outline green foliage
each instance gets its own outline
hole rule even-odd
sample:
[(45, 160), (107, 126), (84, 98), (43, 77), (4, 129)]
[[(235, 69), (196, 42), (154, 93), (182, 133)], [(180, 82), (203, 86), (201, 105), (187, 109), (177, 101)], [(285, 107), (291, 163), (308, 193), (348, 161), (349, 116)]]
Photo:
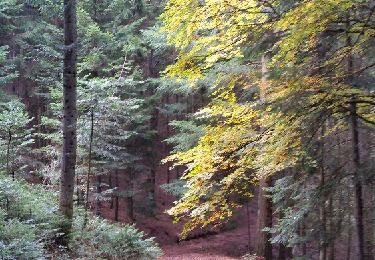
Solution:
[[(374, 26), (373, 6), (371, 1), (351, 1), (343, 0), (321, 1), (191, 1), (169, 0), (161, 17), (163, 33), (167, 33), (167, 41), (179, 49), (178, 58), (166, 71), (167, 81), (177, 78), (194, 89), (204, 82), (209, 86), (211, 97), (209, 104), (193, 115), (190, 121), (203, 120), (203, 131), (189, 143), (185, 135), (184, 122), (177, 123), (177, 135), (167, 139), (176, 148), (165, 161), (173, 161), (176, 166), (186, 166), (187, 170), (182, 178), (186, 181), (184, 194), (168, 212), (177, 220), (185, 219), (184, 235), (196, 228), (222, 222), (224, 218), (232, 216), (233, 210), (242, 204), (238, 197), (251, 197), (250, 187), (266, 176), (288, 173), (290, 178), (280, 180), (270, 192), (280, 213), (284, 215), (274, 230), (268, 230), (276, 233), (274, 242), (295, 245), (318, 239), (326, 244), (331, 242), (332, 237), (314, 227), (323, 225), (318, 213), (326, 202), (343, 195), (333, 187), (338, 187), (350, 192), (346, 177), (353, 174), (346, 162), (339, 167), (325, 158), (347, 158), (348, 150), (318, 147), (333, 141), (337, 147), (343, 145), (334, 138), (347, 138), (349, 127), (348, 121), (352, 104), (356, 106), (355, 115), (360, 121), (358, 128), (371, 129), (364, 138), (373, 139), (374, 113), (373, 79), (374, 75)], [(326, 173), (327, 179), (324, 184), (315, 183), (321, 171)], [(296, 233), (304, 223), (312, 223), (305, 227), (308, 231), (303, 237)], [(371, 155), (362, 163), (371, 168)], [(335, 221), (339, 210), (334, 210), (332, 214)], [(336, 176), (341, 176), (342, 182), (338, 181)], [(365, 152), (371, 154), (372, 148)]]
[(118, 259), (156, 259), (163, 254), (158, 246), (154, 241), (153, 238), (144, 239), (144, 233), (138, 230), (134, 226), (128, 225), (122, 225), (110, 224), (106, 221), (95, 217), (91, 217), (85, 229), (82, 229), (82, 218), (78, 217), (76, 224), (76, 231), (71, 242), (73, 248), (82, 259), (96, 259), (100, 257)]
[(8, 174), (14, 175), (22, 172), (24, 166), (29, 165), (30, 153), (28, 150), (34, 141), (32, 134), (32, 129), (29, 128), (29, 125), (32, 120), (26, 112), (24, 104), (17, 100), (12, 100), (8, 102), (0, 104), (0, 144), (1, 150), (0, 155), (1, 169), (7, 171)]
[[(23, 181), (18, 180), (14, 181), (2, 175), (0, 177), (0, 242), (1, 256), (5, 259), (46, 259), (52, 254), (63, 257), (65, 253), (58, 252), (54, 251), (55, 241), (61, 234), (59, 232), (59, 224), (61, 220), (57, 206), (58, 194), (41, 185), (30, 185)], [(155, 259), (161, 255), (161, 250), (152, 238), (144, 238), (143, 232), (138, 231), (134, 226), (124, 225), (115, 225), (111, 224), (106, 221), (90, 215), (86, 228), (82, 227), (84, 211), (78, 208), (75, 216), (74, 225), (74, 231), (72, 236), (71, 245), (72, 254), (76, 255), (82, 259), (103, 257), (104, 258), (110, 257), (116, 259)]]
[(183, 195), (187, 190), (186, 186), (185, 188), (186, 182), (185, 180), (176, 179), (178, 180), (173, 180), (172, 182), (164, 184), (163, 183), (160, 187), (164, 190), (178, 199), (182, 197)]
[(57, 194), (46, 190), (45, 188), (39, 185), (31, 186), (25, 182), (19, 180), (13, 181), (7, 177), (0, 175), (0, 220), (1, 224), (0, 231), (0, 241), (2, 257), (5, 259), (45, 259), (48, 255), (46, 249), (54, 243), (54, 239), (59, 236), (58, 229), (59, 217), (57, 213)]
[(2, 86), (7, 83), (9, 82), (17, 76), (17, 73), (11, 71), (14, 67), (14, 66), (10, 64), (9, 60), (7, 58), (9, 46), (0, 46), (0, 86)]

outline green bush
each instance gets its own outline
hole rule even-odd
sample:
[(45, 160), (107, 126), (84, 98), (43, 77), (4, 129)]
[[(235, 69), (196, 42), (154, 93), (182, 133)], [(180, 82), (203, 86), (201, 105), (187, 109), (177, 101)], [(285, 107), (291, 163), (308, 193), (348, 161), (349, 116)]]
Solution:
[(96, 217), (92, 217), (91, 216), (85, 229), (82, 229), (82, 217), (77, 217), (75, 225), (76, 232), (74, 233), (71, 246), (74, 251), (77, 252), (79, 257), (83, 259), (97, 259), (101, 258), (110, 259), (121, 259), (125, 260), (136, 259), (155, 259), (162, 255), (162, 251), (155, 242), (153, 238), (145, 238), (144, 233), (138, 230), (132, 225), (111, 224), (107, 221)]
[(0, 209), (0, 259), (8, 260), (13, 259), (43, 259), (47, 255), (43, 247), (44, 245), (37, 239), (35, 226), (30, 224), (24, 223), (17, 219), (12, 219), (6, 220), (6, 215), (5, 211)]
[(59, 227), (62, 219), (58, 212), (58, 194), (45, 188), (41, 185), (32, 185), (20, 180), (13, 181), (8, 177), (0, 174), (0, 259), (45, 259), (50, 254), (60, 259), (155, 259), (162, 254), (161, 250), (152, 238), (145, 238), (143, 232), (137, 230), (134, 226), (110, 224), (108, 221), (89, 215), (87, 225), (83, 229), (84, 210), (76, 207), (70, 251), (55, 246), (55, 241), (60, 234)]

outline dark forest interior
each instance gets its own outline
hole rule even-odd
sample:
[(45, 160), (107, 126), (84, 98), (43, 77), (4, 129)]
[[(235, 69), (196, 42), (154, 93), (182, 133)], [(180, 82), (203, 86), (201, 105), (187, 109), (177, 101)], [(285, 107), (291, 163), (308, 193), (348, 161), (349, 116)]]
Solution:
[(281, 260), (294, 259), (341, 260), (375, 260), (375, 0), (42, 0), (0, 0), (0, 259), (213, 259)]

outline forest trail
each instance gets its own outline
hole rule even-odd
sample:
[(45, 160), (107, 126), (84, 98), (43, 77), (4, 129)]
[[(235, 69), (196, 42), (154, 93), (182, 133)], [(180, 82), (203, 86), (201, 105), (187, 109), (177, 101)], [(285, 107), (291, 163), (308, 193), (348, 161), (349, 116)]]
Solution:
[(247, 235), (244, 229), (239, 228), (214, 235), (189, 240), (178, 243), (162, 246), (164, 253), (160, 260), (225, 260), (241, 259), (241, 257), (247, 253)]
[(155, 237), (162, 249), (164, 254), (159, 260), (222, 260), (229, 260), (240, 259), (249, 252), (249, 238), (248, 229), (246, 228), (248, 219), (250, 219), (250, 252), (254, 252), (255, 240), (256, 215), (257, 209), (255, 200), (252, 200), (250, 211), (250, 216), (248, 217), (245, 209), (237, 211), (234, 217), (231, 221), (233, 227), (224, 231), (200, 236), (186, 240), (176, 242), (182, 227), (182, 223), (172, 224), (172, 218), (163, 212), (166, 210), (161, 210), (151, 219), (137, 216), (138, 221), (137, 226), (151, 237)]
[(239, 259), (241, 258), (236, 258), (225, 256), (217, 255), (208, 253), (204, 254), (200, 254), (190, 253), (192, 254), (186, 253), (188, 254), (179, 255), (175, 255), (169, 256), (167, 255), (160, 258), (160, 260), (228, 260)]

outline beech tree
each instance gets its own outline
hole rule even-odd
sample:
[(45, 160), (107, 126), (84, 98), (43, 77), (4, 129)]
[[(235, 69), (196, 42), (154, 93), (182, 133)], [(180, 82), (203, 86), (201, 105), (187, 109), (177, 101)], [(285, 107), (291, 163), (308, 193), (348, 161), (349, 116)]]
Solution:
[[(232, 216), (232, 212), (241, 204), (233, 200), (233, 193), (251, 197), (249, 186), (260, 183), (263, 188), (263, 180), (274, 175), (277, 187), (268, 189), (276, 205), (274, 209), (280, 216), (274, 228), (267, 229), (274, 234), (272, 242), (294, 247), (295, 256), (312, 256), (320, 250), (322, 259), (329, 256), (323, 251), (334, 246), (334, 240), (345, 232), (341, 225), (335, 229), (329, 223), (346, 219), (332, 209), (336, 199), (343, 195), (334, 188), (328, 188), (332, 183), (347, 190), (356, 203), (351, 205), (344, 214), (349, 214), (354, 205), (356, 211), (357, 259), (369, 258), (373, 249), (365, 246), (366, 233), (363, 229), (364, 205), (362, 178), (373, 178), (370, 171), (362, 172), (365, 167), (372, 168), (369, 151), (361, 151), (360, 138), (371, 139), (374, 126), (372, 84), (364, 83), (373, 77), (373, 45), (374, 7), (371, 1), (348, 1), (344, 0), (322, 1), (211, 1), (206, 2), (169, 0), (162, 17), (169, 42), (180, 50), (177, 61), (166, 69), (167, 75), (181, 80), (187, 80), (193, 88), (214, 75), (216, 80), (212, 85), (211, 102), (196, 115), (208, 119), (204, 126), (205, 131), (195, 146), (187, 150), (174, 152), (166, 161), (174, 161), (176, 166), (185, 165), (186, 192), (169, 212), (178, 219), (187, 218), (183, 235), (199, 227), (218, 223), (220, 219)], [(269, 54), (269, 84), (265, 105), (253, 93), (262, 96), (260, 56)], [(322, 144), (338, 135), (351, 139), (350, 143), (341, 144), (345, 149), (335, 151)], [(350, 151), (351, 159), (338, 166), (326, 159), (329, 150), (331, 156), (341, 156)], [(315, 214), (324, 207), (331, 215), (328, 222), (323, 211), (320, 219)], [(321, 238), (321, 247), (312, 247), (313, 239)], [(265, 248), (268, 239), (261, 239), (259, 247)], [(371, 129), (362, 136), (358, 134), (361, 129)], [(264, 250), (260, 250), (258, 254), (269, 259)], [(277, 180), (280, 173), (291, 175)], [(313, 180), (314, 176), (321, 179), (320, 185)], [(316, 225), (323, 225), (327, 228), (313, 229)], [(267, 214), (259, 214), (261, 223)], [(333, 176), (343, 176), (340, 182)], [(236, 69), (229, 66), (236, 61)], [(367, 160), (361, 160), (361, 155), (365, 155)], [(247, 111), (246, 116), (239, 111)]]

